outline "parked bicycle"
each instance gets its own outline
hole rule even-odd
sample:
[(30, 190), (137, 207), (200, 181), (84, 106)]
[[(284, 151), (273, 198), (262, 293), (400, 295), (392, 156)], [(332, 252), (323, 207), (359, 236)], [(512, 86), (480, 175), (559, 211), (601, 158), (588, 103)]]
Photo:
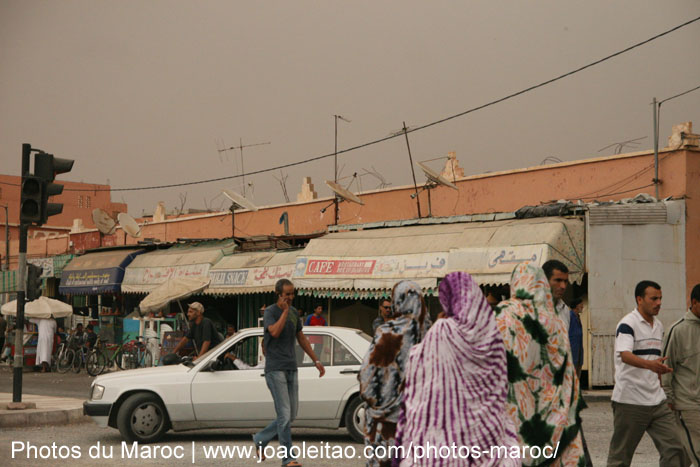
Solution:
[(139, 336), (138, 340), (133, 340), (123, 346), (123, 357), (125, 369), (133, 369), (153, 366), (153, 356), (145, 341), (144, 343), (145, 338), (143, 336)]
[[(117, 369), (125, 369), (124, 344), (112, 344), (102, 343), (100, 338), (98, 337), (95, 347), (95, 349), (88, 357), (88, 366), (94, 370), (98, 374), (100, 374), (116, 365)], [(131, 357), (126, 358), (130, 359)]]
[(56, 357), (56, 369), (58, 373), (64, 373), (73, 367), (73, 361), (77, 350), (80, 346), (79, 340), (74, 334), (70, 334), (65, 343), (60, 346), (60, 351)]

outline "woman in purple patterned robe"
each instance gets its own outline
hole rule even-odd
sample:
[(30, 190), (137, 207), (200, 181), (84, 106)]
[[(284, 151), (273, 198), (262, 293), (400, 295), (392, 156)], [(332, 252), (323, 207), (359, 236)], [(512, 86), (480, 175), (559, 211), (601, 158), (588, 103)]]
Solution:
[[(411, 349), (407, 371), (402, 410), (397, 432), (397, 441), (407, 452), (410, 445), (416, 446), (455, 447), (448, 455), (421, 459), (407, 456), (400, 462), (400, 466), (506, 466), (519, 465), (519, 460), (508, 458), (503, 452), (491, 454), (491, 446), (518, 446), (517, 436), (507, 411), (507, 393), (508, 387), (506, 353), (502, 337), (497, 327), (495, 315), (475, 281), (468, 273), (456, 272), (447, 275), (439, 286), (439, 298), (446, 317), (435, 322), (420, 344)], [(473, 446), (480, 451), (471, 456)]]

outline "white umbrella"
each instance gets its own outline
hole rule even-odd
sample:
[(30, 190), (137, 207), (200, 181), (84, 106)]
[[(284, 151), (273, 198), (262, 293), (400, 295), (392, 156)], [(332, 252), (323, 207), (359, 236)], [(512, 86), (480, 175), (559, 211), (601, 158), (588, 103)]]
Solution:
[[(42, 296), (35, 300), (30, 302), (25, 302), (25, 318), (39, 318), (43, 319), (54, 318), (63, 318), (72, 315), (73, 309), (71, 305), (60, 301)], [(16, 316), (17, 302), (18, 301), (14, 300), (3, 305), (0, 310), (3, 315)]]
[(143, 314), (163, 308), (172, 301), (184, 299), (203, 290), (209, 285), (210, 281), (208, 277), (185, 277), (171, 278), (151, 291), (139, 304), (139, 308), (142, 314)]

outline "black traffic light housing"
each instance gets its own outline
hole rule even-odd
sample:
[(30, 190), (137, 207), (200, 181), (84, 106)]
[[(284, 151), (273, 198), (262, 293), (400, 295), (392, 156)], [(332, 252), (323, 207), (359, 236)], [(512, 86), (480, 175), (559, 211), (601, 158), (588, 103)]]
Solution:
[(41, 277), (44, 269), (31, 263), (27, 263), (26, 301), (32, 301), (38, 298), (42, 295), (42, 287), (43, 281)]
[(29, 174), (22, 177), (21, 188), (20, 217), (20, 223), (25, 224), (41, 224), (42, 214), (42, 203), (44, 187), (43, 179)]

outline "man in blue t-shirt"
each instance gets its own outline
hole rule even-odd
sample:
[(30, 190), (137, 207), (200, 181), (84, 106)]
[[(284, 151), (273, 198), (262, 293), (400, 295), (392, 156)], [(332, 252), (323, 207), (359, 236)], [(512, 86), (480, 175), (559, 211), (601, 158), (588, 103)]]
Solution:
[(303, 325), (297, 311), (291, 304), (295, 294), (293, 282), (282, 278), (274, 286), (278, 301), (264, 310), (264, 322), (265, 378), (273, 398), (277, 418), (253, 437), (260, 458), (264, 459), (263, 451), (266, 445), (277, 436), (281, 447), (285, 448), (286, 455), (282, 461), (282, 466), (297, 467), (301, 465), (291, 455), (291, 423), (296, 417), (298, 405), (298, 382), (296, 357), (294, 344), (295, 339), (304, 351), (314, 362), (321, 378), (325, 373), (325, 368), (315, 354), (302, 330)]

